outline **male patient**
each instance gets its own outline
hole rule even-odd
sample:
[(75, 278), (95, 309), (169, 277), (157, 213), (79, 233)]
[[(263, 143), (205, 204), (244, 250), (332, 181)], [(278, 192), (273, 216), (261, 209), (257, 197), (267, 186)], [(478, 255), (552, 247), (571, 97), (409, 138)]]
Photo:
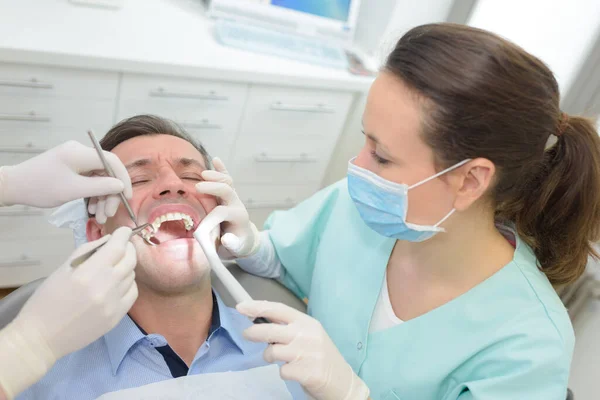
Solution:
[[(217, 204), (213, 197), (197, 193), (194, 186), (201, 180), (201, 173), (209, 164), (207, 152), (174, 123), (155, 116), (142, 115), (125, 120), (113, 127), (101, 141), (103, 148), (116, 154), (128, 168), (134, 191), (130, 204), (140, 223), (163, 221), (156, 235), (160, 245), (150, 246), (137, 236), (132, 239), (137, 251), (138, 263), (136, 270), (139, 297), (127, 316), (111, 331), (85, 348), (61, 359), (44, 378), (21, 395), (18, 399), (93, 399), (108, 392), (140, 386), (176, 377), (213, 372), (238, 371), (266, 365), (262, 357), (264, 346), (244, 340), (241, 332), (252, 323), (234, 309), (226, 307), (212, 290), (208, 263), (200, 247), (192, 235), (193, 229), (187, 232), (183, 219), (192, 218), (195, 227)], [(110, 218), (98, 215), (89, 219), (87, 226), (87, 240), (95, 240), (123, 225), (133, 226), (124, 207), (120, 207), (116, 215)], [(295, 399), (304, 398), (302, 389), (296, 383), (286, 382)]]

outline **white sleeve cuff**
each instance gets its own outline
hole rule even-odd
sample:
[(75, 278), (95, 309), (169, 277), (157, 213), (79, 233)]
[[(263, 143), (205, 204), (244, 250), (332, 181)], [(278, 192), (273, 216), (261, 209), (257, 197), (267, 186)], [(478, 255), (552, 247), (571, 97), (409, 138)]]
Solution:
[(260, 244), (258, 250), (253, 254), (247, 257), (235, 259), (236, 262), (242, 269), (251, 274), (267, 278), (271, 278), (275, 279), (280, 278), (281, 274), (282, 266), (269, 235), (269, 231), (263, 231), (259, 233), (260, 237)]

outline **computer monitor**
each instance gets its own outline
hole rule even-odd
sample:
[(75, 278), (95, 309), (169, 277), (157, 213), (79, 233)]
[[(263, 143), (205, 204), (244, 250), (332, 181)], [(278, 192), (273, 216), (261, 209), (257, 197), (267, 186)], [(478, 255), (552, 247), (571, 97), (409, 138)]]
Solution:
[(258, 24), (288, 31), (308, 36), (313, 36), (343, 44), (352, 42), (356, 25), (361, 0), (205, 0), (208, 4), (209, 16), (216, 18), (223, 18), (235, 20), (242, 22)]

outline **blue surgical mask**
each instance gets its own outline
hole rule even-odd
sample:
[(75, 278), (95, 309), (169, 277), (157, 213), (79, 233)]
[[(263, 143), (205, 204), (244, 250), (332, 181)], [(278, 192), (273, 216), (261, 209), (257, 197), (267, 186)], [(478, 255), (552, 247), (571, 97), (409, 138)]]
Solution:
[(363, 221), (372, 229), (381, 235), (400, 240), (419, 242), (429, 239), (439, 232), (446, 231), (439, 226), (455, 212), (454, 208), (437, 223), (431, 226), (412, 224), (406, 220), (408, 208), (408, 191), (426, 183), (465, 164), (469, 159), (463, 161), (411, 186), (400, 184), (386, 180), (371, 171), (355, 166), (354, 158), (349, 161), (348, 170), (348, 185), (349, 193), (356, 206)]

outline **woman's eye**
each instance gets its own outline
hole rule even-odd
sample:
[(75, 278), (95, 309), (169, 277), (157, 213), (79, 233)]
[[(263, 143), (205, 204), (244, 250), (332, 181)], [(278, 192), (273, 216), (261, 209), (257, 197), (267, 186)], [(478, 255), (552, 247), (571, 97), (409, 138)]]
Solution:
[(389, 163), (389, 160), (387, 160), (377, 155), (375, 151), (371, 151), (371, 155), (376, 162), (381, 165), (384, 165)]
[(149, 180), (143, 179), (139, 179), (137, 180), (133, 180), (132, 183), (133, 186), (143, 184), (149, 182)]

